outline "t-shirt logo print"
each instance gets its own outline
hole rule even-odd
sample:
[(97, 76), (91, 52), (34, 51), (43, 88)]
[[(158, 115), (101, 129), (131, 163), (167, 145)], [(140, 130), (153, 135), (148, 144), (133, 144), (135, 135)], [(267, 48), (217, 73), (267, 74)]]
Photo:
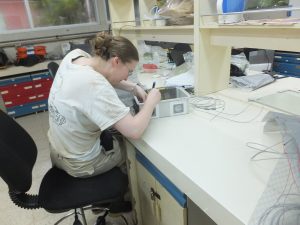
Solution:
[(60, 126), (66, 123), (66, 120), (64, 116), (60, 114), (55, 106), (51, 105), (49, 105), (49, 108), (50, 116), (55, 123)]

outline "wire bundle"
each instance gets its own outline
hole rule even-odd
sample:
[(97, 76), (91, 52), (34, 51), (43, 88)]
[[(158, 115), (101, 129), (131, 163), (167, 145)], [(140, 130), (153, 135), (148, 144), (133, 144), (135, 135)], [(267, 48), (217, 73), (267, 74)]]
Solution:
[(242, 120), (230, 118), (231, 117), (236, 117), (241, 115), (246, 111), (248, 110), (251, 105), (251, 104), (246, 105), (242, 110), (236, 113), (230, 113), (224, 112), (226, 105), (225, 101), (221, 99), (211, 97), (207, 96), (194, 96), (190, 98), (190, 103), (196, 110), (200, 110), (214, 116), (211, 120), (212, 120), (218, 117), (232, 122), (241, 123), (248, 123), (252, 122), (259, 117), (261, 113), (262, 113), (264, 108), (262, 106), (260, 109), (258, 113), (253, 117), (247, 120)]
[(215, 110), (220, 108), (224, 108), (225, 104), (226, 103), (222, 100), (211, 97), (203, 96), (195, 96), (190, 98), (190, 104), (192, 104), (195, 108), (205, 110)]

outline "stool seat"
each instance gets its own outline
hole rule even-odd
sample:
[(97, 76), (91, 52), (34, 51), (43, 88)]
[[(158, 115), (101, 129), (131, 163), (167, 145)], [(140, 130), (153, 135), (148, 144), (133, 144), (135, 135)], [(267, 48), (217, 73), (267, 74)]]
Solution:
[(76, 178), (71, 176), (64, 171), (55, 167), (53, 167), (47, 172), (42, 181), (39, 191), (39, 205), (46, 210), (50, 212), (58, 212), (75, 208), (80, 208), (88, 205), (102, 203), (108, 203), (117, 201), (121, 201), (120, 197), (126, 192), (128, 180), (126, 175), (117, 167), (103, 174), (87, 178)]

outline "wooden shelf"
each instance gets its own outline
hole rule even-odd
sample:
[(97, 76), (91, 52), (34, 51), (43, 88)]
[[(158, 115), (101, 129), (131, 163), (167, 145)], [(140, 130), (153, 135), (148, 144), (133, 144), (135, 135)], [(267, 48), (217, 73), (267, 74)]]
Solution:
[(112, 29), (116, 34), (120, 35), (125, 36), (130, 39), (141, 40), (157, 41), (172, 42), (176, 42), (187, 43), (191, 44), (194, 43), (194, 29), (193, 25), (185, 26), (141, 26), (126, 25), (118, 27)]
[(216, 25), (211, 25), (199, 28), (199, 30), (209, 30), (210, 34), (210, 41), (212, 45), (221, 46), (247, 47), (255, 48), (268, 49), (280, 50), (291, 51), (300, 51), (300, 47), (299, 43), (300, 37), (300, 25), (277, 26), (269, 25), (242, 25), (238, 26), (232, 25)]
[[(8, 67), (8, 68), (0, 70), (0, 78), (1, 78), (14, 75), (29, 73), (43, 70), (47, 70), (47, 66), (50, 61), (44, 61), (44, 62), (36, 64), (36, 65), (29, 67), (19, 66), (15, 66), (13, 65)], [(59, 63), (62, 61), (60, 60), (50, 60)]]

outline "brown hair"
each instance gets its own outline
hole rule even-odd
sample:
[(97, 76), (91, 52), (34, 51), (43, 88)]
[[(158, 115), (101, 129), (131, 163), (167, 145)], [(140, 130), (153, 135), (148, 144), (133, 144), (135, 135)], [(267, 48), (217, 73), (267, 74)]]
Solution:
[(139, 61), (138, 51), (137, 50), (135, 46), (127, 39), (123, 37), (119, 36), (112, 36), (105, 32), (101, 32), (96, 35), (93, 45), (94, 49), (94, 54), (98, 56), (99, 56), (106, 61), (115, 56), (119, 57), (123, 63), (125, 63), (133, 61)]

